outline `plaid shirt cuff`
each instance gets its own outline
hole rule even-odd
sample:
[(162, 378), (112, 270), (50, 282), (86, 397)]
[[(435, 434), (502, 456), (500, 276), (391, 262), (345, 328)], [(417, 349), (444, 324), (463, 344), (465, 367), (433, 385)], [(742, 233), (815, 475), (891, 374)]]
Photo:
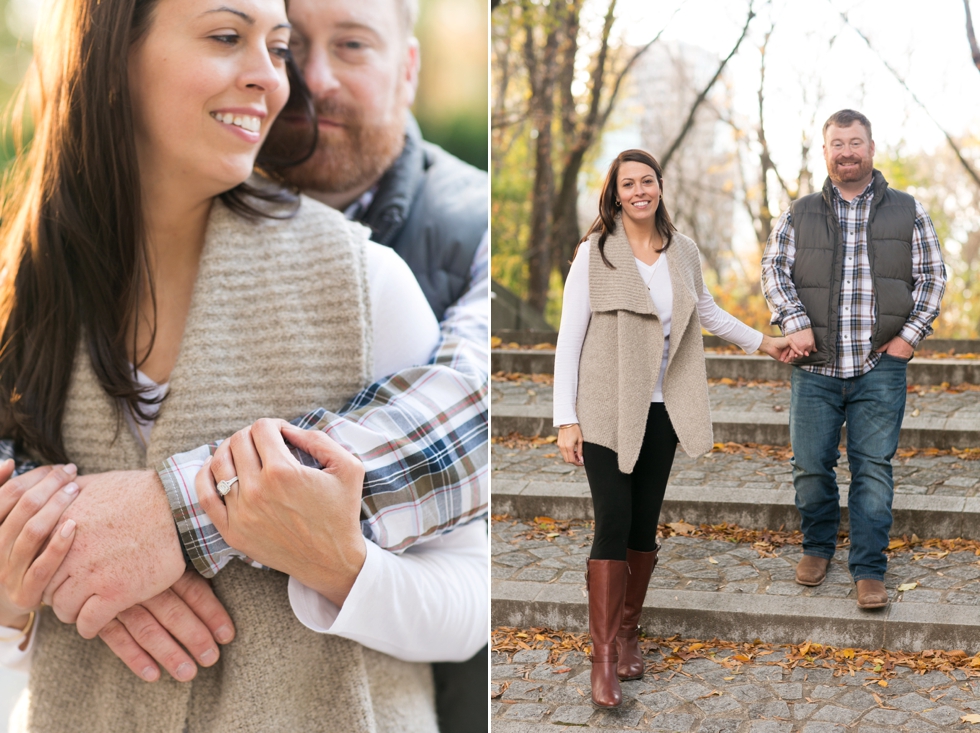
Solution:
[(805, 313), (800, 313), (788, 316), (781, 319), (779, 324), (784, 335), (789, 335), (806, 329), (811, 328), (811, 322)]
[(927, 327), (925, 332), (911, 323), (907, 322), (898, 334), (901, 338), (910, 344), (914, 349), (918, 347), (919, 343), (930, 334), (932, 333), (931, 327)]

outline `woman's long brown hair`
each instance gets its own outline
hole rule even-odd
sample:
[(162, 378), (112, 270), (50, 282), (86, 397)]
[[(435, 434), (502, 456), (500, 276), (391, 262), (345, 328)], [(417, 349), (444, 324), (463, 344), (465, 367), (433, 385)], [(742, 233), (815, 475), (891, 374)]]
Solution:
[[(145, 407), (152, 403), (137, 384), (129, 353), (135, 353), (134, 317), (156, 323), (156, 304), (146, 246), (128, 76), (130, 48), (146, 36), (157, 0), (61, 0), (48, 5), (36, 31), (34, 63), (13, 107), (16, 146), (22, 153), (4, 180), (0, 231), (0, 437), (17, 440), (18, 448), (51, 462), (67, 462), (62, 424), (72, 370), (80, 345), (87, 354), (102, 387), (120, 409), (124, 402), (137, 416), (146, 417)], [(279, 184), (255, 189), (244, 184), (220, 196), (232, 210), (249, 217), (268, 216), (266, 203), (280, 204), (278, 216), (290, 216), (298, 205), (299, 195)], [(292, 61), (286, 64), (292, 92), (288, 104), (306, 111), (312, 132), (309, 148), (291, 156), (282, 151), (262, 151), (256, 164), (275, 181), (280, 168), (306, 160), (315, 149), (316, 124), (311, 97)], [(23, 122), (29, 101), (34, 134), (28, 150), (23, 150)], [(139, 314), (139, 302), (148, 287), (153, 313)]]
[(672, 239), (672, 235), (676, 230), (668, 214), (664, 200), (662, 170), (657, 160), (648, 152), (638, 149), (630, 149), (620, 153), (611, 164), (601, 190), (599, 202), (599, 214), (582, 240), (583, 243), (594, 233), (599, 233), (597, 246), (602, 260), (607, 267), (614, 268), (604, 254), (604, 246), (608, 236), (616, 231), (616, 218), (621, 207), (617, 205), (617, 184), (619, 167), (625, 162), (637, 162), (645, 164), (654, 170), (661, 192), (661, 198), (655, 214), (655, 224), (664, 242), (661, 252), (667, 249)]

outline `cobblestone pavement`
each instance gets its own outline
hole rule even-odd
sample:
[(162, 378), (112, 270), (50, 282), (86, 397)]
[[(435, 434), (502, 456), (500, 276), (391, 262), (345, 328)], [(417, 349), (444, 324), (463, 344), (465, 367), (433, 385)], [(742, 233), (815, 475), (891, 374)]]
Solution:
[[(816, 588), (795, 584), (795, 568), (803, 553), (799, 545), (785, 545), (775, 551), (777, 557), (761, 557), (751, 545), (693, 537), (676, 536), (663, 539), (658, 564), (649, 585), (653, 589), (752, 594), (774, 596), (812, 596), (836, 598), (856, 597), (853, 583), (847, 570), (847, 548), (839, 548), (831, 565), (825, 582)], [(592, 533), (588, 525), (576, 529), (573, 536), (562, 535), (549, 540), (525, 539), (530, 526), (520, 522), (494, 521), (491, 528), (491, 577), (495, 579), (578, 584), (585, 598), (584, 570), (591, 545)], [(901, 603), (930, 603), (980, 606), (980, 560), (972, 550), (948, 553), (896, 551), (889, 560), (885, 583), (892, 600)], [(916, 588), (899, 593), (895, 588), (904, 583), (917, 583)]]
[[(709, 385), (710, 408), (714, 411), (726, 411), (750, 414), (755, 413), (770, 414), (774, 411), (788, 411), (790, 394), (788, 387), (762, 386), (733, 386), (715, 383)], [(957, 392), (935, 391), (926, 388), (921, 392), (908, 393), (906, 414), (918, 417), (972, 419), (980, 423), (980, 391)], [(553, 401), (552, 386), (531, 381), (495, 381), (491, 385), (493, 405), (551, 405)]]
[[(491, 716), (493, 733), (552, 733), (575, 730), (582, 726), (613, 731), (638, 730), (683, 733), (926, 733), (976, 728), (961, 721), (962, 716), (980, 712), (980, 682), (957, 670), (949, 675), (934, 671), (921, 675), (899, 666), (896, 675), (884, 689), (862, 672), (834, 678), (831, 669), (784, 669), (777, 664), (784, 657), (781, 651), (741, 666), (738, 674), (710, 659), (695, 659), (684, 664), (679, 673), (648, 674), (643, 680), (623, 682), (624, 704), (616, 710), (599, 710), (590, 704), (590, 665), (582, 652), (570, 652), (555, 665), (548, 664), (549, 650), (523, 650), (511, 656), (494, 651), (491, 670)], [(646, 655), (649, 662), (658, 662), (659, 652)]]
[[(693, 459), (677, 450), (670, 478), (671, 483), (692, 487), (702, 486), (723, 489), (747, 488), (793, 490), (789, 459), (772, 458), (715, 452)], [(896, 493), (973, 497), (980, 492), (980, 460), (962, 460), (949, 454), (947, 456), (896, 458), (892, 461)], [(492, 480), (505, 479), (584, 483), (586, 478), (584, 469), (564, 463), (554, 444), (548, 444), (517, 449), (495, 443), (491, 452)], [(846, 453), (843, 449), (837, 472), (839, 486), (849, 485), (850, 479)]]

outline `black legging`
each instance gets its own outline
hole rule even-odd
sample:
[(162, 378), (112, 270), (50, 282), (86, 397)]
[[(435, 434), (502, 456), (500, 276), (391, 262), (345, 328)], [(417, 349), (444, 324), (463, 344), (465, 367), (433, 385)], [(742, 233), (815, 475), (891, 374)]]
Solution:
[(608, 448), (587, 442), (583, 442), (583, 458), (593, 500), (595, 519), (595, 535), (590, 558), (600, 560), (627, 560), (627, 548), (648, 553), (656, 548), (656, 533), (662, 504), (677, 444), (677, 438), (663, 403), (655, 402), (650, 405), (642, 447), (632, 473), (628, 474), (619, 471), (617, 454)]

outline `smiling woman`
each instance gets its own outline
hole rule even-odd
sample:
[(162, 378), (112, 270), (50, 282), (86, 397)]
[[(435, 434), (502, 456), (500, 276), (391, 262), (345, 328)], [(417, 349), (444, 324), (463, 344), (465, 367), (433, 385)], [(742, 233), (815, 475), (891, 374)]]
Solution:
[[(478, 584), (486, 578), (480, 558), (487, 540), (481, 527), (426, 544), (425, 563), (437, 579), (422, 601), (440, 635), (461, 642), (449, 652), (378, 640), (372, 629), (353, 640), (298, 617), (294, 600), (351, 614), (349, 596), (371, 557), (360, 523), (363, 470), (358, 459), (317, 431), (298, 433), (264, 418), (301, 416), (319, 408), (336, 411), (376, 378), (426, 362), (439, 336), (437, 322), (410, 270), (395, 254), (367, 241), (367, 230), (286, 185), (281, 173), (311, 155), (318, 142), (313, 107), (289, 50), (291, 28), (283, 0), (53, 0), (36, 33), (35, 66), (25, 95), (34, 103), (35, 138), (14, 172), (0, 229), (5, 277), (0, 284), (0, 436), (16, 443), (19, 458), (46, 465), (12, 477), (13, 461), (0, 462), (0, 662), (30, 669), (30, 693), (14, 731), (200, 731), (436, 731), (431, 667), (417, 660), (468, 658), (485, 642), (485, 603), (457, 592), (462, 560)], [(248, 536), (272, 570), (243, 562), (220, 564), (211, 589), (180, 552), (196, 541), (177, 536), (174, 507), (154, 471), (167, 457), (256, 423), (262, 431), (254, 472), (240, 471), (222, 526), (235, 539), (252, 495), (261, 499), (247, 526), (267, 528), (276, 498), (258, 471), (276, 464), (304, 511), (282, 511), (284, 530)], [(399, 557), (373, 572), (383, 597), (369, 603), (394, 615), (411, 564)], [(305, 121), (306, 133), (266, 144), (272, 122), (282, 110)], [(405, 539), (398, 550), (480, 512), (466, 507)], [(414, 343), (395, 352), (375, 334), (412, 332)], [(316, 455), (320, 465), (299, 464), (282, 436)], [(303, 540), (297, 550), (282, 550), (287, 529)], [(406, 621), (432, 640), (421, 614)], [(376, 282), (384, 282), (386, 298), (368, 298)], [(252, 441), (247, 430), (228, 442)], [(173, 677), (161, 676), (155, 658)]]

